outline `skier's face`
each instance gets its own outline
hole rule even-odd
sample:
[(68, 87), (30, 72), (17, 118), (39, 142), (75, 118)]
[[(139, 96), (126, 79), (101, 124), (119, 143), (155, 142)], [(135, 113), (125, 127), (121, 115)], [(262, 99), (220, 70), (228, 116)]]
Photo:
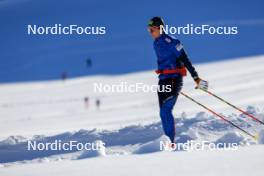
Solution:
[(160, 32), (160, 28), (158, 27), (149, 26), (148, 29), (149, 32), (152, 37), (152, 38), (156, 39), (157, 38), (161, 35)]

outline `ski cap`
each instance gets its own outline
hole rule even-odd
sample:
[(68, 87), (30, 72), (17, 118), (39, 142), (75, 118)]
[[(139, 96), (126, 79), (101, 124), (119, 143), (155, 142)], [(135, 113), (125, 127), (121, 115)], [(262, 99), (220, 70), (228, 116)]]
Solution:
[(162, 18), (160, 17), (154, 17), (150, 19), (148, 23), (148, 26), (155, 27), (160, 27), (161, 25), (164, 26), (164, 23)]

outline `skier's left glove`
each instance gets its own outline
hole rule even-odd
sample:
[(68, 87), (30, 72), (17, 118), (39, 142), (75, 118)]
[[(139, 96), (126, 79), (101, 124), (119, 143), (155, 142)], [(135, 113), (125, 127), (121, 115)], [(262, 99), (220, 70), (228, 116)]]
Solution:
[(194, 81), (196, 82), (196, 86), (195, 89), (200, 89), (207, 90), (208, 88), (208, 82), (204, 80), (202, 80), (202, 79), (198, 77), (199, 78), (195, 78)]

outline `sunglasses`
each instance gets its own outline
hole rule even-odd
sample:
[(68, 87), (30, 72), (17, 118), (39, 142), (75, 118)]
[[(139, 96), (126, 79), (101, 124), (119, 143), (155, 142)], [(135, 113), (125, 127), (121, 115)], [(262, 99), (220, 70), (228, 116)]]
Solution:
[(148, 32), (152, 33), (156, 30), (154, 29), (158, 29), (160, 28), (154, 26), (149, 28), (148, 27)]

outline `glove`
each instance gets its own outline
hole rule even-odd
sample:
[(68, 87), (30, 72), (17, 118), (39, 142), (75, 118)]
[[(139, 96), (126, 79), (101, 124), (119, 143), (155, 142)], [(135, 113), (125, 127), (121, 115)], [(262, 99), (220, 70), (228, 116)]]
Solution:
[(196, 85), (195, 89), (199, 89), (208, 90), (208, 82), (204, 80), (203, 80), (198, 77), (198, 78), (195, 79), (194, 81), (195, 81), (197, 85)]

